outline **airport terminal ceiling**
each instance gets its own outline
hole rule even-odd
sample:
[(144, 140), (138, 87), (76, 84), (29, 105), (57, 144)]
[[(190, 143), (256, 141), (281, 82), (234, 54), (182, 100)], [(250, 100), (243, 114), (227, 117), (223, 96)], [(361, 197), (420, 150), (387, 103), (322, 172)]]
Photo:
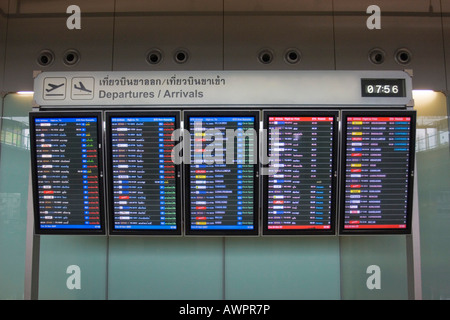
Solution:
[[(220, 0), (169, 1), (111, 0), (100, 1), (0, 0), (0, 69), (1, 113), (0, 184), (0, 257), (9, 257), (0, 261), (0, 299), (373, 299), (450, 299), (448, 232), (449, 196), (449, 125), (447, 96), (450, 72), (450, 0), (374, 1), (322, 0), (318, 1)], [(104, 120), (105, 132), (96, 131), (97, 137), (104, 137), (106, 150), (80, 149), (99, 153), (107, 172), (114, 156), (130, 152), (127, 145), (117, 146), (107, 139), (121, 130), (144, 127), (152, 132), (189, 124), (189, 118), (201, 119), (206, 126), (260, 126), (281, 129), (280, 138), (287, 139), (291, 130), (306, 130), (311, 109), (297, 118), (289, 112), (280, 113), (269, 105), (280, 96), (263, 89), (259, 101), (248, 109), (258, 113), (231, 118), (202, 105), (201, 116), (189, 113), (193, 107), (181, 101), (163, 118), (158, 115), (165, 108), (140, 105), (134, 118), (124, 118), (123, 108), (75, 108), (87, 113), (81, 119), (61, 117), (64, 106), (48, 117), (37, 116), (56, 108), (39, 108), (40, 101), (32, 96), (35, 80), (40, 75), (61, 73), (78, 76), (86, 72), (105, 72), (111, 75), (140, 73), (173, 76), (234, 72), (251, 74), (256, 71), (270, 74), (349, 71), (404, 72), (412, 78), (402, 110), (415, 111), (414, 116), (403, 114), (392, 127), (393, 132), (415, 135), (415, 154), (405, 153), (401, 161), (415, 160), (413, 198), (408, 204), (418, 216), (403, 234), (348, 235), (344, 232), (346, 224), (330, 220), (334, 232), (321, 234), (292, 232), (287, 236), (267, 229), (256, 237), (199, 236), (185, 225), (170, 237), (156, 233), (150, 237), (142, 232), (122, 232), (120, 226), (111, 234), (113, 218), (127, 210), (120, 207), (104, 216), (105, 236), (37, 234), (29, 221), (33, 195), (32, 182), (33, 152), (47, 147), (33, 143), (35, 129), (52, 125), (51, 121), (60, 121), (65, 131), (74, 124), (85, 126)], [(320, 127), (328, 134), (335, 134), (339, 125), (356, 139), (366, 128), (359, 131), (360, 115), (334, 106), (329, 114), (322, 106), (319, 113), (326, 112)], [(261, 180), (261, 194), (252, 202), (261, 204), (260, 229), (271, 219), (276, 219), (283, 200), (263, 191), (266, 185), (286, 190), (292, 186), (287, 180)], [(330, 169), (359, 159), (358, 146), (346, 146), (339, 137), (337, 149), (330, 145)], [(159, 198), (159, 205), (168, 213), (167, 226), (178, 225), (180, 202)], [(341, 184), (328, 175), (319, 187), (359, 194), (361, 183)], [(316, 98), (338, 103), (346, 93), (330, 95), (346, 85), (340, 82)], [(178, 172), (192, 172), (191, 182), (201, 186), (204, 177), (203, 169), (185, 167)], [(255, 169), (248, 167), (248, 173), (237, 167), (237, 184), (252, 184), (248, 175)], [(276, 88), (288, 78), (275, 82), (276, 76), (268, 76), (261, 88)], [(114, 178), (102, 188), (107, 192), (129, 180)], [(168, 189), (180, 187), (179, 180), (171, 175), (166, 178)], [(374, 94), (377, 82), (362, 82), (367, 94)], [(197, 188), (198, 206), (190, 209), (192, 217), (203, 209)], [(250, 100), (244, 86), (236, 86), (240, 98)], [(237, 97), (227, 93), (216, 97), (230, 102)], [(385, 118), (378, 114), (371, 117), (374, 126)], [(169, 147), (163, 139), (160, 143), (160, 156)], [(83, 178), (89, 186), (96, 178), (94, 174)], [(105, 209), (115, 206), (113, 199), (105, 199)], [(263, 208), (262, 202), (272, 198), (274, 206)], [(242, 208), (243, 195), (237, 195), (238, 208)], [(406, 148), (397, 140), (396, 153)], [(399, 83), (384, 83), (397, 91)], [(348, 156), (334, 154), (347, 148)], [(172, 174), (171, 168), (158, 168), (162, 171)], [(198, 220), (203, 223), (208, 218), (200, 215)], [(116, 204), (127, 200), (123, 194)], [(355, 213), (359, 204), (351, 202)], [(353, 166), (351, 174), (360, 174)], [(246, 203), (249, 213), (255, 209)], [(252, 226), (254, 217), (245, 223)], [(237, 227), (244, 220), (235, 220)]]

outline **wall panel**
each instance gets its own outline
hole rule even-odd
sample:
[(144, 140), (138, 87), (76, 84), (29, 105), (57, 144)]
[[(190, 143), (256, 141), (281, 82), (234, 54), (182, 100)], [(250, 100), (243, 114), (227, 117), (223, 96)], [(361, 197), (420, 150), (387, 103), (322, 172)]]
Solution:
[(333, 24), (331, 13), (332, 9), (331, 2), (327, 1), (315, 1), (297, 2), (285, 1), (278, 3), (267, 1), (233, 1), (225, 1), (224, 12), (225, 16), (224, 25), (224, 69), (254, 69), (334, 69)]
[(443, 42), (445, 53), (446, 69), (445, 67), (447, 84), (446, 90), (450, 90), (450, 86), (449, 82), (450, 76), (450, 24), (450, 0), (441, 0), (442, 10), (442, 20), (443, 38)]
[[(440, 8), (439, 1), (420, 1), (396, 2), (384, 1), (376, 1), (381, 10), (381, 29), (368, 29), (366, 23), (370, 15), (365, 12), (367, 8), (373, 1), (360, 1), (356, 4), (350, 1), (336, 1), (335, 6), (336, 69), (395, 70), (412, 69), (414, 73), (413, 84), (415, 89), (430, 89), (441, 90), (446, 89), (444, 55), (442, 40)], [(372, 63), (369, 59), (369, 53), (373, 48), (378, 48), (385, 52), (384, 62), (379, 64)], [(405, 47), (410, 53), (410, 61), (397, 62), (396, 57), (396, 51)]]
[(167, 238), (159, 237), (110, 237), (108, 286), (110, 299), (132, 299), (136, 300), (147, 299), (157, 300), (161, 299), (214, 300), (223, 298), (223, 239), (218, 237), (204, 238), (192, 237), (188, 238), (172, 237)]
[(114, 70), (191, 70), (222, 69), (223, 59), (223, 45), (222, 41), (223, 27), (222, 2), (217, 0), (211, 1), (195, 1), (191, 2), (169, 1), (161, 2), (123, 1), (117, 0), (114, 36)]
[[(113, 19), (112, 15), (113, 9), (113, 0), (103, 1), (101, 7), (87, 5), (89, 1), (77, 1), (81, 11), (81, 29), (67, 29), (66, 21), (71, 15), (66, 13), (67, 7), (72, 3), (68, 1), (53, 2), (49, 1), (40, 2), (39, 10), (32, 7), (31, 2), (22, 2), (18, 5), (12, 5), (8, 25), (8, 31), (5, 76), (5, 87), (7, 91), (33, 90), (33, 70), (47, 71), (104, 70), (110, 70), (112, 63), (112, 37)], [(79, 54), (79, 61), (73, 65), (64, 61), (65, 52), (74, 48)], [(51, 51), (55, 59), (47, 65), (40, 65), (37, 59), (42, 56), (44, 51)]]
[(294, 237), (250, 238), (246, 239), (232, 238), (226, 238), (225, 265), (225, 299), (263, 299), (301, 300), (320, 299), (331, 300), (340, 299), (339, 239), (332, 235), (331, 237)]
[(8, 4), (8, 0), (0, 0), (0, 92), (3, 91), (3, 84), (4, 72), (5, 60), (6, 46), (7, 24)]

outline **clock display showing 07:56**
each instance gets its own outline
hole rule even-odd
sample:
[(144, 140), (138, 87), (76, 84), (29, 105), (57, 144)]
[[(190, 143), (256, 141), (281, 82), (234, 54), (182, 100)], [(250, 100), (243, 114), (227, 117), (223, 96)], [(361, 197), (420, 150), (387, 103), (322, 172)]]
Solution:
[(362, 97), (405, 97), (405, 79), (361, 79)]

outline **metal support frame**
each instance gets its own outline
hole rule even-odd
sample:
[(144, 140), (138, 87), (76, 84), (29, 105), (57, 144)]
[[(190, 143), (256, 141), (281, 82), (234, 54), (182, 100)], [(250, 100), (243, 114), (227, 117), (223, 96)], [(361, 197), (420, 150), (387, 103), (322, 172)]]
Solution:
[[(26, 238), (25, 274), (24, 289), (24, 300), (37, 300), (39, 291), (39, 274), (40, 252), (40, 236), (35, 234), (34, 229), (34, 209), (33, 202), (32, 179), (31, 166), (29, 172), (28, 192), (27, 213)], [(35, 106), (32, 111), (39, 110)]]
[(30, 167), (28, 190), (27, 216), (26, 239), (25, 275), (24, 294), (24, 300), (38, 300), (39, 267), (40, 245), (40, 237), (34, 233), (34, 224), (33, 199), (31, 169)]
[(417, 164), (415, 164), (414, 171), (414, 188), (412, 220), (412, 227), (411, 234), (406, 237), (407, 268), (408, 282), (408, 299), (413, 300), (422, 300), (422, 289), (421, 268), (420, 233), (419, 213), (417, 171)]

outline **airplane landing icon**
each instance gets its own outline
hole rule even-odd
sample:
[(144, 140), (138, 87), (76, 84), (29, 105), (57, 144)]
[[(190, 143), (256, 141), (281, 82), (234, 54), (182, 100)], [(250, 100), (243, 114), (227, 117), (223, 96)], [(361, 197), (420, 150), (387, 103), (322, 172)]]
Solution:
[(71, 95), (71, 99), (76, 100), (89, 100), (93, 99), (94, 95), (94, 78), (92, 77), (74, 77), (71, 82), (72, 86)]
[(87, 92), (91, 93), (93, 91), (88, 89), (87, 89), (81, 81), (80, 80), (79, 85), (78, 87), (75, 83), (74, 88), (76, 89)]

